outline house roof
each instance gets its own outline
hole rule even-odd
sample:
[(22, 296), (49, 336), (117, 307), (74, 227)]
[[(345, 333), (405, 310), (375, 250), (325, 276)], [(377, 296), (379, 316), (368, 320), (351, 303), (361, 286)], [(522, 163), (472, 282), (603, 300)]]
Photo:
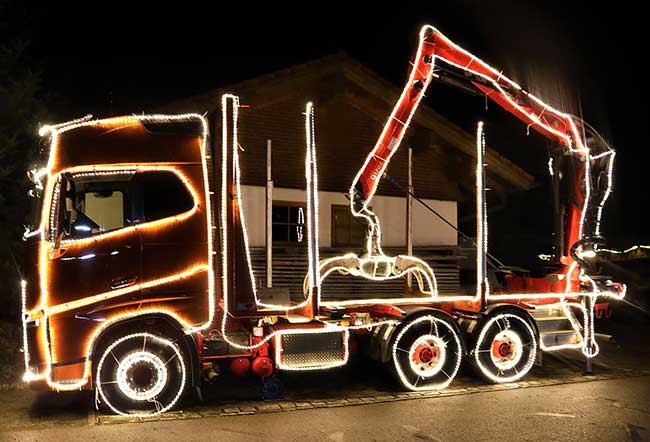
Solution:
[[(244, 184), (264, 184), (265, 137), (273, 140), (273, 161), (275, 186), (302, 187), (302, 168), (293, 166), (297, 173), (287, 167), (287, 159), (304, 153), (304, 126), (302, 113), (305, 101), (315, 101), (320, 172), (321, 189), (336, 191), (346, 189), (371, 148), (401, 91), (400, 87), (393, 84), (345, 53), (334, 54), (180, 100), (162, 106), (157, 110), (169, 112), (217, 111), (222, 93), (232, 93), (240, 96), (242, 103), (250, 104), (251, 110), (242, 110), (240, 123), (242, 144), (249, 152), (243, 155)], [(462, 200), (464, 193), (473, 188), (472, 173), (468, 173), (468, 160), (476, 157), (475, 137), (425, 104), (421, 104), (412, 121), (409, 131), (411, 136), (425, 133), (426, 149), (414, 149), (414, 175), (416, 194), (431, 198)], [(498, 191), (525, 190), (533, 186), (535, 178), (488, 146), (486, 157), (488, 168), (488, 185)], [(406, 149), (402, 148), (393, 158), (388, 172), (404, 183), (406, 167)], [(382, 183), (379, 194), (401, 194)]]

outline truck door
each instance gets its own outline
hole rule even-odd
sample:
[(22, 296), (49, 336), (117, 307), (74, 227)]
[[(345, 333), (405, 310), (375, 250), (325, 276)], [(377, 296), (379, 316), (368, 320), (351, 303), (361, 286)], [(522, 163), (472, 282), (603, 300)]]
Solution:
[(158, 225), (154, 228), (141, 230), (142, 252), (142, 278), (148, 281), (166, 281), (160, 284), (150, 285), (143, 288), (143, 306), (154, 305), (180, 312), (183, 318), (192, 323), (202, 323), (209, 319), (207, 315), (208, 297), (208, 277), (206, 271), (196, 272), (191, 271), (195, 266), (207, 263), (206, 218), (205, 214), (198, 211), (199, 201), (194, 198), (190, 190), (186, 176), (197, 181), (202, 172), (200, 164), (176, 166), (175, 171), (165, 170), (139, 172), (134, 178), (134, 186), (142, 203), (141, 219), (148, 225)]
[(39, 270), (47, 274), (47, 303), (50, 310), (57, 313), (51, 321), (72, 318), (77, 323), (102, 321), (112, 305), (138, 304), (140, 298), (141, 256), (140, 234), (135, 227), (137, 220), (133, 219), (133, 208), (131, 190), (133, 173), (125, 170), (112, 172), (67, 174), (58, 179), (59, 192), (55, 191), (51, 207), (59, 214), (51, 219), (56, 222), (50, 229), (50, 241), (47, 256), (44, 264), (47, 268)]

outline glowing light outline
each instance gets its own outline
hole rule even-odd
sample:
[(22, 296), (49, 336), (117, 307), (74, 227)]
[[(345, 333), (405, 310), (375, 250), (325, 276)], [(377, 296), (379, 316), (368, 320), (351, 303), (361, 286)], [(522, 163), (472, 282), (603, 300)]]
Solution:
[[(445, 320), (432, 315), (424, 315), (426, 316), (421, 316), (410, 322), (402, 329), (395, 339), (392, 348), (392, 357), (394, 366), (403, 386), (413, 391), (440, 390), (445, 388), (450, 384), (457, 374), (463, 358), (463, 347), (459, 337), (453, 326), (449, 325)], [(404, 373), (397, 361), (397, 345), (401, 338), (407, 330), (416, 324), (427, 320), (430, 320), (441, 323), (451, 331), (458, 349), (458, 357), (456, 365), (452, 373), (448, 377), (447, 381), (436, 385), (428, 385), (424, 387), (419, 387), (410, 383), (405, 377)]]
[[(429, 378), (439, 373), (446, 360), (446, 345), (440, 336), (428, 334), (426, 335), (422, 335), (414, 341), (409, 350), (409, 363), (411, 370), (418, 373), (419, 376), (423, 378)], [(435, 345), (438, 349), (440, 353), (439, 359), (433, 367), (424, 371), (424, 373), (421, 372), (413, 359), (414, 351), (425, 341), (434, 341)]]
[[(139, 351), (128, 354), (118, 365), (116, 374), (118, 386), (124, 395), (134, 400), (141, 401), (149, 400), (157, 396), (164, 388), (168, 378), (166, 366), (160, 358), (156, 354), (149, 352)], [(137, 362), (150, 362), (155, 368), (158, 375), (158, 379), (153, 388), (143, 394), (133, 389), (127, 384), (125, 379), (127, 370)]]
[[(182, 355), (174, 344), (170, 341), (159, 336), (144, 332), (146, 333), (136, 333), (124, 336), (111, 344), (104, 353), (98, 364), (96, 381), (97, 387), (101, 397), (113, 412), (120, 415), (130, 417), (140, 417), (140, 418), (157, 416), (172, 408), (180, 398), (184, 390), (187, 374), (185, 363)], [(107, 399), (101, 387), (102, 383), (100, 381), (101, 368), (106, 357), (111, 353), (113, 348), (128, 339), (141, 336), (158, 341), (173, 349), (177, 357), (181, 361), (182, 381), (177, 394), (170, 404), (152, 413), (124, 413), (112, 405)]]
[[(61, 240), (61, 245), (85, 245), (96, 241), (124, 235), (135, 230), (148, 230), (188, 219), (198, 211), (200, 206), (200, 199), (198, 193), (185, 174), (179, 169), (173, 166), (163, 165), (139, 165), (127, 163), (89, 166), (77, 166), (63, 169), (52, 176), (53, 180), (66, 173), (79, 176), (123, 175), (127, 173), (138, 173), (154, 171), (164, 171), (172, 173), (179, 178), (191, 195), (193, 202), (193, 207), (185, 212), (156, 220), (139, 223), (87, 237)], [(59, 203), (55, 190), (52, 202), (52, 209), (49, 223), (45, 227), (47, 234), (50, 231), (53, 217)]]
[[(525, 319), (517, 315), (509, 313), (505, 313), (496, 315), (487, 321), (482, 328), (478, 336), (474, 350), (472, 351), (475, 363), (484, 375), (493, 381), (499, 383), (515, 382), (525, 376), (530, 370), (534, 364), (537, 351), (537, 343), (535, 338), (536, 334)], [(480, 360), (478, 350), (488, 331), (490, 326), (502, 318), (508, 318), (507, 320), (514, 318), (524, 324), (525, 328), (529, 332), (532, 339), (531, 343), (533, 347), (529, 359), (523, 369), (512, 376), (506, 377), (495, 375), (487, 370)], [(521, 355), (519, 359), (515, 364), (521, 359)]]
[[(54, 156), (53, 153), (56, 147), (56, 139), (59, 133), (82, 126), (94, 124), (100, 124), (109, 121), (113, 122), (120, 121), (123, 125), (133, 121), (131, 119), (142, 120), (150, 118), (180, 119), (189, 116), (198, 117), (202, 122), (204, 126), (202, 157), (202, 161), (204, 172), (204, 181), (206, 198), (208, 233), (209, 263), (208, 267), (209, 277), (208, 279), (210, 287), (209, 292), (210, 312), (210, 321), (202, 327), (192, 327), (190, 331), (196, 331), (209, 326), (214, 316), (214, 289), (213, 285), (214, 281), (212, 267), (212, 257), (213, 253), (211, 217), (209, 184), (207, 180), (207, 168), (205, 160), (205, 140), (207, 133), (207, 124), (201, 115), (193, 114), (185, 114), (185, 116), (162, 116), (158, 115), (137, 117), (123, 117), (114, 119), (104, 120), (87, 121), (88, 118), (81, 119), (55, 126), (46, 126), (42, 128), (41, 133), (44, 134), (48, 132), (52, 134), (52, 143), (53, 147), (50, 152), (50, 158), (48, 162), (48, 171), (51, 167)], [(589, 199), (589, 192), (590, 180), (586, 179), (587, 193), (580, 222), (580, 236), (582, 236), (582, 230), (586, 213), (587, 206)], [(569, 289), (570, 280), (569, 276), (574, 272), (575, 266), (567, 274), (567, 284), (564, 295), (556, 293), (550, 294), (552, 298), (570, 296)], [(527, 95), (534, 100), (546, 110), (550, 109), (560, 116), (567, 116), (555, 110), (530, 94)], [(538, 124), (545, 126), (538, 117), (526, 113), (523, 109), (519, 109), (516, 103), (512, 102), (513, 106), (526, 115)], [(567, 135), (566, 139), (570, 150), (574, 152), (582, 152), (587, 148), (572, 149), (571, 140)], [(572, 132), (578, 132), (571, 118), (568, 118)], [(503, 78), (516, 88), (521, 89), (519, 86), (499, 74), (499, 79)], [(532, 299), (530, 294), (522, 294), (519, 299)], [(587, 178), (589, 178), (589, 166), (587, 162), (585, 168), (585, 173)], [(381, 238), (380, 226), (376, 225), (377, 237)], [(444, 297), (439, 300), (450, 301), (454, 299), (453, 297)], [(596, 294), (597, 288), (594, 282), (594, 298), (603, 292)], [(581, 145), (581, 139), (578, 135), (575, 139), (577, 143)], [(426, 301), (426, 298), (420, 297), (417, 302)], [(173, 312), (162, 311), (162, 313), (174, 315)], [(45, 313), (44, 320), (46, 326), (47, 316)], [(386, 303), (388, 300), (382, 298), (382, 303)], [(45, 217), (41, 216), (41, 221), (45, 222)], [(585, 296), (581, 292), (575, 296)], [(395, 149), (394, 144), (391, 152), (391, 156)], [(552, 128), (544, 127), (548, 130), (552, 132)], [(475, 60), (479, 60), (474, 57), (469, 64)], [(589, 160), (588, 149), (587, 151), (587, 161)], [(509, 100), (508, 94), (503, 95)], [(43, 235), (44, 229), (39, 232)], [(619, 295), (612, 293), (613, 297)], [(482, 74), (476, 72), (477, 76)], [(497, 89), (501, 88), (496, 84)], [(452, 42), (448, 42), (456, 47)], [(381, 250), (379, 245), (378, 250)], [(498, 300), (498, 297), (493, 298)], [(440, 59), (447, 61), (443, 58)], [(384, 168), (387, 167), (387, 163)]]
[[(285, 371), (313, 371), (329, 369), (340, 367), (346, 365), (349, 359), (349, 329), (345, 327), (325, 327), (323, 328), (306, 329), (290, 330), (280, 330), (274, 333), (275, 362), (277, 369)], [(281, 341), (283, 335), (325, 334), (326, 334), (327, 333), (342, 333), (343, 345), (343, 359), (327, 364), (299, 367), (285, 364), (282, 358), (283, 352)]]
[[(29, 236), (35, 235), (37, 231), (41, 236), (41, 245), (39, 249), (39, 276), (41, 291), (41, 303), (29, 312), (31, 314), (37, 310), (42, 310), (42, 332), (41, 340), (45, 346), (45, 371), (36, 375), (27, 370), (22, 378), (26, 382), (45, 379), (49, 387), (58, 391), (77, 390), (86, 385), (89, 379), (91, 350), (95, 341), (105, 328), (124, 319), (150, 314), (164, 314), (176, 320), (183, 328), (186, 333), (198, 332), (210, 326), (214, 317), (215, 307), (214, 292), (212, 228), (212, 215), (210, 207), (210, 196), (206, 162), (208, 126), (204, 116), (198, 114), (188, 113), (189, 114), (172, 115), (154, 114), (96, 120), (91, 120), (89, 116), (56, 125), (45, 125), (38, 131), (41, 136), (50, 135), (51, 139), (47, 170), (48, 181), (43, 198), (43, 205), (41, 211), (41, 222), (37, 230), (30, 232)], [(203, 128), (200, 150), (205, 189), (208, 251), (208, 295), (209, 313), (207, 323), (194, 327), (171, 310), (158, 308), (138, 310), (119, 314), (104, 322), (91, 334), (86, 346), (83, 378), (60, 382), (52, 380), (52, 365), (51, 344), (49, 340), (47, 302), (47, 250), (50, 245), (46, 237), (47, 214), (51, 209), (50, 204), (53, 197), (54, 181), (51, 174), (58, 149), (58, 137), (60, 133), (85, 126), (108, 126), (131, 125), (144, 121), (185, 121), (198, 118)], [(123, 165), (78, 166), (70, 169), (82, 168), (99, 168)], [(191, 185), (187, 188), (195, 191)], [(151, 222), (165, 221), (164, 219)], [(195, 197), (195, 202), (200, 201)]]

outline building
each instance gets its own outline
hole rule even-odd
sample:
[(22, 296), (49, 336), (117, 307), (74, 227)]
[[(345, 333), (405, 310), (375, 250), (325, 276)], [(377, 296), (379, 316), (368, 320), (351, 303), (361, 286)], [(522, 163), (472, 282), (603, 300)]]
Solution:
[[(300, 254), (302, 245), (300, 231), (302, 207), (305, 203), (304, 154), (305, 150), (304, 111), (306, 101), (313, 101), (316, 109), (316, 136), (319, 177), (320, 211), (319, 223), (321, 255), (326, 256), (345, 250), (361, 251), (365, 232), (362, 226), (351, 217), (346, 196), (350, 185), (377, 138), (402, 88), (392, 84), (344, 53), (339, 53), (171, 103), (159, 109), (168, 112), (205, 112), (218, 116), (221, 95), (227, 92), (239, 95), (243, 106), (240, 112), (239, 139), (242, 149), (241, 153), (243, 205), (258, 278), (263, 283), (263, 249), (266, 239), (265, 229), (267, 141), (272, 145), (274, 278), (297, 283), (289, 264), (283, 267), (281, 257), (290, 262), (293, 256)], [(459, 203), (473, 199), (476, 193), (474, 179), (475, 137), (422, 103), (409, 127), (409, 135), (391, 161), (386, 173), (403, 186), (407, 184), (409, 146), (413, 148), (413, 191), (453, 226), (457, 226)], [(431, 262), (440, 278), (442, 291), (458, 290), (457, 232), (422, 205), (414, 202), (412, 219), (413, 245), (418, 255)], [(404, 253), (406, 233), (405, 213), (406, 199), (403, 190), (384, 178), (371, 205), (382, 221), (383, 243), (386, 249)], [(533, 177), (493, 150), (488, 148), (486, 161), (490, 164), (487, 183), (495, 195), (531, 188)], [(215, 126), (212, 131), (218, 131), (219, 118), (211, 118)]]

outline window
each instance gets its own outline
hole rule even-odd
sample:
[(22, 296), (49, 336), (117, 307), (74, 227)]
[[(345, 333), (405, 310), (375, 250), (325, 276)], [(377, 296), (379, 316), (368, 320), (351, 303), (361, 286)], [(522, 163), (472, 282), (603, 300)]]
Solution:
[(81, 238), (122, 228), (130, 225), (153, 221), (173, 216), (191, 210), (194, 206), (194, 200), (186, 187), (176, 174), (168, 171), (148, 171), (136, 173), (127, 171), (99, 175), (85, 174), (64, 176), (58, 185), (60, 190), (59, 201), (53, 201), (53, 208), (59, 215), (57, 224), (50, 234), (54, 238), (60, 230), (68, 238)]
[[(68, 177), (64, 183), (65, 187), (62, 211), (66, 211), (64, 222), (66, 229), (66, 236), (73, 238), (83, 237), (118, 229), (132, 224), (129, 195), (129, 175), (109, 176), (108, 177), (96, 176), (85, 176), (78, 178)], [(66, 220), (71, 220), (70, 224)]]
[(300, 245), (306, 245), (306, 211), (305, 206), (298, 203), (274, 203), (272, 207), (272, 227), (273, 243)]
[(345, 205), (331, 205), (331, 232), (332, 246), (357, 246), (364, 243), (366, 235), (366, 228), (364, 224), (359, 221), (351, 214), (349, 206)]
[(185, 186), (180, 180), (176, 174), (168, 171), (153, 171), (151, 172), (138, 173), (135, 178), (136, 188), (141, 192), (142, 206), (142, 222), (148, 222), (153, 221), (187, 212), (193, 208), (194, 204), (193, 198)]

